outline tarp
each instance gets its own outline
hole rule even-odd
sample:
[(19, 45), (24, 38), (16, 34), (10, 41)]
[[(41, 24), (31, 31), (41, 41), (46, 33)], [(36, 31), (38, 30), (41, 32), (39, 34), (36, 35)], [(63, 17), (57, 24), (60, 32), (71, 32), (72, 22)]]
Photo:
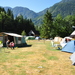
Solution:
[(75, 52), (75, 41), (73, 40), (69, 42), (62, 48), (62, 50), (60, 51), (68, 52), (72, 53)]

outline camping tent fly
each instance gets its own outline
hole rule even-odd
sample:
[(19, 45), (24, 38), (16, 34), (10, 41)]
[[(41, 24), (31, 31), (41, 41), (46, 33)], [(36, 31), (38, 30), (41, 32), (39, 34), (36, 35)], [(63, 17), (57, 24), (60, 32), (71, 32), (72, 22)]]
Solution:
[(62, 50), (60, 51), (68, 52), (72, 53), (75, 52), (75, 41), (73, 40), (69, 42), (62, 48)]

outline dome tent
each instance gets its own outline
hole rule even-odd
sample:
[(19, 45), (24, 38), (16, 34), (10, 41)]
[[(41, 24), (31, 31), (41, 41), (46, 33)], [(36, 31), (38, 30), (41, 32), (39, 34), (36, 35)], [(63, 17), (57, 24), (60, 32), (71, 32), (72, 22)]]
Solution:
[(73, 41), (68, 42), (62, 49), (61, 51), (68, 52), (72, 53), (75, 52), (75, 40), (71, 40)]

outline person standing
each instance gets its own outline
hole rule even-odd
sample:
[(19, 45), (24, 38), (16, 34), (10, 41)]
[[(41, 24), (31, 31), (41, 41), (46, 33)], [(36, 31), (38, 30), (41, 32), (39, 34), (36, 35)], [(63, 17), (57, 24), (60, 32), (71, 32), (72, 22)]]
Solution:
[(7, 40), (6, 42), (6, 46), (8, 49), (10, 41), (11, 40)]

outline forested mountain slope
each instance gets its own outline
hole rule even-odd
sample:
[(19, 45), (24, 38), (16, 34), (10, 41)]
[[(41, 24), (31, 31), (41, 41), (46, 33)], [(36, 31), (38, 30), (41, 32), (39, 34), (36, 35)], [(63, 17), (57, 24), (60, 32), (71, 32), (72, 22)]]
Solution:
[(48, 9), (50, 13), (51, 11), (51, 15), (52, 13), (53, 17), (55, 17), (59, 14), (60, 14), (64, 17), (68, 15), (72, 15), (75, 14), (75, 0), (64, 0), (60, 1), (60, 2), (55, 4), (51, 7), (47, 8), (46, 9), (41, 11), (42, 12), (37, 13), (27, 8), (23, 7), (16, 7), (12, 8), (10, 7), (4, 7), (7, 12), (7, 10), (8, 8), (11, 9), (14, 15), (14, 17), (18, 16), (19, 15), (23, 15), (24, 18), (26, 18), (30, 19), (30, 17), (33, 21), (35, 25), (41, 25), (42, 24), (43, 16), (46, 12)]

